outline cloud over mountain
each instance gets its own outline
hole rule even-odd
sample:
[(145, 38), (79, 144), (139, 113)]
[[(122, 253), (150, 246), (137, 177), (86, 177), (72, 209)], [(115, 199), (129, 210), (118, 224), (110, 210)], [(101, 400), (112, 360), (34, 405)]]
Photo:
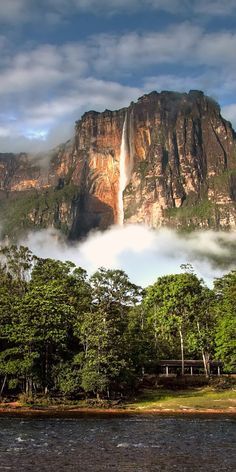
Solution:
[[(224, 5), (217, 0), (198, 1), (182, 0), (79, 0), (44, 0), (37, 2), (26, 0), (1, 1), (0, 16), (2, 31), (0, 38), (0, 95), (1, 101), (0, 124), (0, 151), (36, 150), (50, 147), (70, 137), (74, 120), (78, 119), (84, 111), (91, 109), (120, 108), (141, 95), (154, 89), (169, 89), (182, 91), (194, 88), (202, 89), (208, 94), (216, 98), (224, 108), (224, 113), (236, 124), (235, 113), (232, 113), (236, 91), (235, 78), (235, 61), (236, 35), (231, 23), (236, 10), (235, 2), (230, 0)], [(14, 28), (9, 28), (10, 23), (14, 23)], [(86, 21), (86, 29), (81, 28)], [(22, 29), (24, 22), (28, 26)], [(40, 24), (44, 25), (43, 33)]]

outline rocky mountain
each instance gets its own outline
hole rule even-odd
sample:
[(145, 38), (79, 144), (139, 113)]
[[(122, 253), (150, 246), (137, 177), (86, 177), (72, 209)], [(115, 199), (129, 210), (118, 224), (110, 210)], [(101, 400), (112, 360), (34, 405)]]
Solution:
[(85, 113), (75, 126), (75, 134), (73, 139), (53, 150), (45, 156), (34, 157), (24, 154), (0, 154), (0, 218), (3, 235), (16, 236), (29, 229), (53, 227), (60, 229), (71, 239), (78, 239), (94, 228), (104, 229), (114, 223), (133, 222), (143, 222), (152, 227), (165, 225), (187, 229), (202, 228), (236, 228), (236, 136), (231, 124), (222, 118), (218, 104), (200, 91), (191, 91), (183, 94), (172, 92), (153, 92), (140, 98), (137, 102), (117, 111), (106, 110), (102, 113), (92, 111)]

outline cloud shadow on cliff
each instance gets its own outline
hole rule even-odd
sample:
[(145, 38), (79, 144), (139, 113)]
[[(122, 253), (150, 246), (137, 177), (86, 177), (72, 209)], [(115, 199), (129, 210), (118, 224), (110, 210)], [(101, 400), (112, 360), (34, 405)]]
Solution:
[(90, 232), (96, 228), (105, 229), (114, 224), (114, 215), (113, 208), (96, 197), (91, 194), (87, 193), (81, 193), (74, 202), (72, 211), (74, 212), (74, 216), (73, 223), (69, 236), (69, 240), (72, 241), (84, 238), (88, 235), (89, 231)]

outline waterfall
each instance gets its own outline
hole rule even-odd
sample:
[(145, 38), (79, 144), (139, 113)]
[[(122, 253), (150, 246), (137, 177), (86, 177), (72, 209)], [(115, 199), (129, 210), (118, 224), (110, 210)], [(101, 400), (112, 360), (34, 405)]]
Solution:
[(134, 111), (135, 110), (131, 109), (130, 117), (129, 132), (129, 158), (128, 175), (129, 181), (130, 181), (134, 165), (134, 155), (135, 151), (134, 144), (135, 140), (134, 139)]
[(118, 224), (122, 226), (124, 223), (124, 214), (123, 193), (127, 185), (129, 184), (131, 177), (134, 164), (134, 124), (133, 109), (129, 115), (126, 112), (122, 133), (122, 138), (120, 152), (119, 168), (120, 172), (119, 184), (118, 197)]
[(124, 216), (123, 195), (123, 191), (124, 191), (129, 179), (129, 175), (127, 163), (128, 152), (127, 151), (127, 114), (126, 114), (123, 126), (122, 137), (120, 152), (120, 160), (119, 164), (120, 172), (119, 184), (118, 197), (118, 224), (122, 226), (124, 222)]

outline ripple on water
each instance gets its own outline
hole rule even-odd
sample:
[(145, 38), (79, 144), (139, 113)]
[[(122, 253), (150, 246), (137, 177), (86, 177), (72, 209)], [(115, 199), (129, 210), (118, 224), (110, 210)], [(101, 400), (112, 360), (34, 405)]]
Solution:
[(11, 470), (11, 472), (64, 471), (92, 472), (108, 471), (131, 472), (178, 471), (227, 472), (236, 470), (234, 450), (235, 439), (235, 423), (232, 418), (216, 417), (163, 417), (151, 415), (125, 418), (111, 417), (101, 418), (97, 417), (65, 419), (34, 419), (0, 418), (0, 470)]

